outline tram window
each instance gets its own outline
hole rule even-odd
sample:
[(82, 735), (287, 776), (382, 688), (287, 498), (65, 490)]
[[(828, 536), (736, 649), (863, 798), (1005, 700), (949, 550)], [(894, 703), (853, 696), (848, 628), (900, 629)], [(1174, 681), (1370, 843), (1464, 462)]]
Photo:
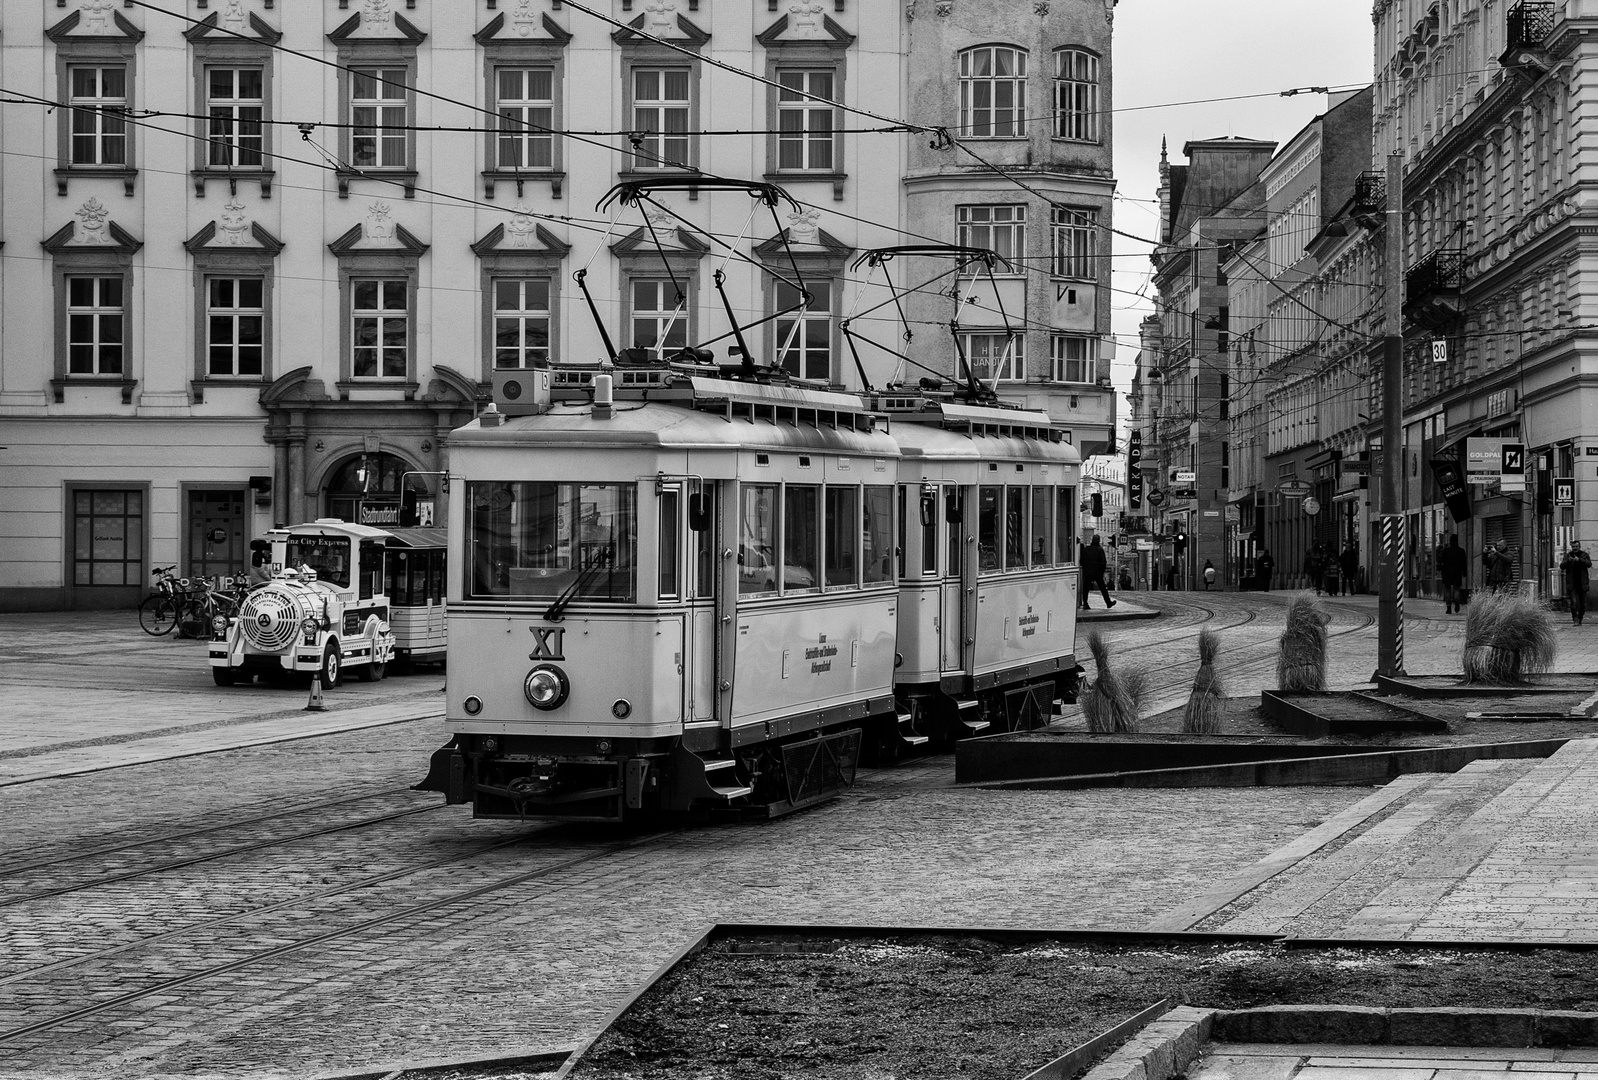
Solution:
[(963, 572), (963, 553), (961, 531), (961, 523), (963, 519), (963, 494), (957, 486), (946, 489), (945, 502), (945, 520), (947, 528), (947, 547), (948, 555), (946, 575), (951, 578), (959, 578)]
[(1006, 489), (1006, 569), (1021, 569), (1026, 567), (1028, 562), (1026, 546), (1028, 534), (1026, 517), (1028, 488), (1011, 486)]
[(923, 576), (936, 576), (937, 570), (938, 525), (940, 520), (937, 505), (937, 489), (921, 493), (922, 551), (922, 559), (921, 572)]
[(429, 583), (428, 598), (430, 602), (437, 603), (445, 602), (446, 597), (447, 579), (447, 554), (444, 550), (430, 553), (428, 560), (428, 569)]
[(979, 490), (978, 523), (978, 570), (983, 572), (1001, 569), (1002, 514), (1003, 488), (996, 486), (981, 486)]
[(824, 533), (824, 578), (826, 586), (846, 586), (858, 584), (857, 563), (860, 531), (860, 522), (858, 510), (858, 491), (855, 487), (829, 486), (824, 491), (825, 518)]
[(680, 539), (679, 503), (681, 495), (678, 489), (662, 490), (659, 501), (658, 594), (662, 599), (679, 598), (678, 572)]
[(711, 597), (715, 594), (716, 567), (715, 550), (716, 542), (714, 489), (706, 487), (696, 494), (690, 505), (690, 525), (697, 515), (703, 527), (695, 529), (691, 534), (694, 543), (697, 579), (696, 594), (701, 597)]
[(1074, 521), (1077, 510), (1076, 503), (1076, 489), (1072, 487), (1056, 488), (1056, 561), (1061, 564), (1073, 564), (1077, 561), (1075, 547)]
[(392, 603), (399, 605), (408, 605), (412, 603), (410, 596), (410, 584), (408, 577), (410, 569), (408, 552), (399, 551), (387, 560), (384, 591)]
[(1031, 489), (1032, 503), (1032, 527), (1031, 560), (1034, 565), (1047, 565), (1051, 560), (1051, 530), (1052, 518), (1050, 488), (1041, 486), (1036, 486)]
[[(892, 534), (892, 487), (887, 485), (869, 485), (864, 488), (864, 522), (862, 532), (862, 577), (865, 584), (891, 582), (893, 562), (890, 547)], [(902, 558), (903, 548), (901, 543), (899, 550)]]
[(898, 489), (898, 513), (899, 517), (897, 531), (897, 565), (898, 577), (903, 578), (906, 574), (906, 554), (907, 526), (906, 512), (908, 495), (908, 487), (901, 484)]
[(820, 580), (817, 571), (819, 543), (819, 488), (812, 485), (788, 485), (784, 491), (783, 540), (783, 565), (782, 578), (784, 591), (815, 588)]
[(558, 597), (573, 587), (577, 599), (629, 602), (636, 596), (636, 486), (532, 482), (469, 482), (467, 494), (470, 518), (468, 550), (473, 562), (470, 575), (470, 596)]
[(776, 589), (778, 507), (776, 486), (746, 484), (741, 489), (740, 534), (738, 551), (739, 591), (741, 595), (773, 593)]

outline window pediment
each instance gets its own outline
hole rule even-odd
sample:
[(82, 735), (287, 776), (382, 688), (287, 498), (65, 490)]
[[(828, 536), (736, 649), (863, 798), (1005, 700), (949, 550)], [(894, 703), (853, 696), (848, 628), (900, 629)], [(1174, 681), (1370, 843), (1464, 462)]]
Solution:
[(84, 19), (84, 11), (80, 9), (71, 13), (53, 26), (45, 30), (45, 35), (58, 45), (99, 38), (120, 39), (130, 44), (139, 42), (145, 36), (144, 32), (118, 11), (109, 11), (109, 19), (104, 11), (91, 12), (89, 19)]
[(396, 223), (391, 225), (392, 236), (372, 235), (366, 224), (357, 224), (327, 246), (337, 256), (356, 256), (364, 254), (398, 254), (419, 257), (431, 247), (418, 239), (403, 226)]
[(108, 211), (95, 199), (91, 199), (75, 213), (78, 220), (65, 225), (40, 243), (52, 256), (80, 253), (88, 254), (107, 253), (125, 257), (130, 256), (142, 247), (142, 242), (133, 237), (109, 217)]
[(192, 254), (210, 253), (223, 254), (235, 252), (242, 254), (264, 254), (274, 258), (286, 245), (257, 222), (231, 220), (226, 215), (221, 226), (214, 220), (205, 224), (191, 237), (184, 241), (184, 247)]
[(563, 49), (572, 39), (574, 35), (563, 28), (547, 14), (542, 14), (539, 27), (542, 31), (542, 37), (535, 33), (530, 10), (525, 17), (519, 9), (508, 21), (504, 12), (500, 12), (473, 36), (482, 45), (510, 46), (521, 45), (552, 46)]
[[(250, 47), (257, 43), (243, 40), (231, 33), (211, 34), (220, 28), (220, 13), (214, 12), (182, 33), (191, 44), (203, 43), (210, 45), (234, 44)], [(281, 40), (283, 34), (252, 12), (249, 16), (248, 27), (261, 45), (272, 46)]]
[(664, 52), (675, 52), (658, 45), (653, 39), (658, 38), (696, 50), (708, 42), (711, 35), (685, 16), (678, 13), (675, 20), (676, 29), (680, 37), (668, 37), (652, 27), (649, 38), (637, 32), (643, 29), (646, 16), (640, 15), (630, 22), (626, 28), (619, 29), (612, 33), (612, 39), (619, 46), (632, 49), (654, 48)]
[(756, 35), (756, 41), (766, 48), (820, 47), (826, 49), (841, 49), (850, 47), (857, 39), (829, 16), (822, 14), (819, 22), (795, 23), (789, 14), (781, 16), (765, 30)]
[(480, 239), (470, 245), (473, 252), (481, 257), (489, 254), (511, 255), (521, 254), (563, 257), (571, 250), (571, 245), (562, 241), (543, 225), (518, 215), (508, 224), (497, 224)]
[(429, 36), (396, 11), (391, 15), (394, 34), (385, 33), (387, 26), (380, 21), (369, 27), (363, 23), (363, 13), (357, 13), (327, 35), (328, 39), (341, 49), (368, 45), (395, 44), (413, 50)]

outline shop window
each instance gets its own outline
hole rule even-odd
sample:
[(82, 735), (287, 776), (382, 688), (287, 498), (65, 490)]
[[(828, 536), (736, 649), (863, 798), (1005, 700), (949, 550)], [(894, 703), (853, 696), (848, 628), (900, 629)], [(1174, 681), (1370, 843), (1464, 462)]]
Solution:
[(73, 581), (76, 586), (140, 586), (144, 582), (145, 494), (138, 490), (76, 490), (72, 493), (73, 533)]

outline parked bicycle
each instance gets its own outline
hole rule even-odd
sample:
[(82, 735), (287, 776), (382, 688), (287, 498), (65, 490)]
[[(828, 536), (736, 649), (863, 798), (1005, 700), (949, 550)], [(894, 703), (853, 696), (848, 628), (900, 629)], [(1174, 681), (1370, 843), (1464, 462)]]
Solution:
[(237, 613), (241, 599), (231, 590), (214, 586), (205, 578), (176, 578), (173, 573), (175, 566), (154, 569), (151, 574), (157, 579), (152, 594), (141, 603), (139, 610), (140, 625), (148, 635), (161, 636), (177, 630), (180, 637), (202, 638), (210, 636), (215, 617), (226, 618)]
[(187, 580), (174, 577), (175, 566), (154, 568), (151, 576), (155, 578), (152, 594), (141, 603), (138, 610), (140, 626), (148, 635), (161, 636), (172, 632), (177, 627), (179, 611), (180, 579), (186, 588)]

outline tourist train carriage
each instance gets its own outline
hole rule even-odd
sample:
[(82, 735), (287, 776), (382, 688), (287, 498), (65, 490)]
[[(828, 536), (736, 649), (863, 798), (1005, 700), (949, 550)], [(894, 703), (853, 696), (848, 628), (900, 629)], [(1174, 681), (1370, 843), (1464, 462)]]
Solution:
[(388, 534), (385, 582), (390, 604), (389, 622), (395, 639), (394, 660), (403, 664), (444, 662), (447, 651), (446, 595), (447, 537), (445, 529), (420, 527), (390, 527), (385, 530)]
[(385, 590), (386, 531), (329, 518), (270, 531), (273, 579), (247, 593), (236, 617), (217, 620), (208, 652), (214, 681), (223, 686), (261, 674), (298, 671), (318, 674), (326, 687), (338, 684), (346, 667), (368, 682), (383, 678), (395, 644), (389, 625), (390, 602)]
[(1074, 701), (1079, 670), (1074, 653), (1078, 576), (1075, 531), (1081, 458), (1043, 413), (962, 401), (949, 394), (888, 393), (871, 398), (886, 417), (899, 450), (901, 568), (896, 687), (903, 736), (910, 742), (1032, 728), (1050, 722), (1056, 700)]

